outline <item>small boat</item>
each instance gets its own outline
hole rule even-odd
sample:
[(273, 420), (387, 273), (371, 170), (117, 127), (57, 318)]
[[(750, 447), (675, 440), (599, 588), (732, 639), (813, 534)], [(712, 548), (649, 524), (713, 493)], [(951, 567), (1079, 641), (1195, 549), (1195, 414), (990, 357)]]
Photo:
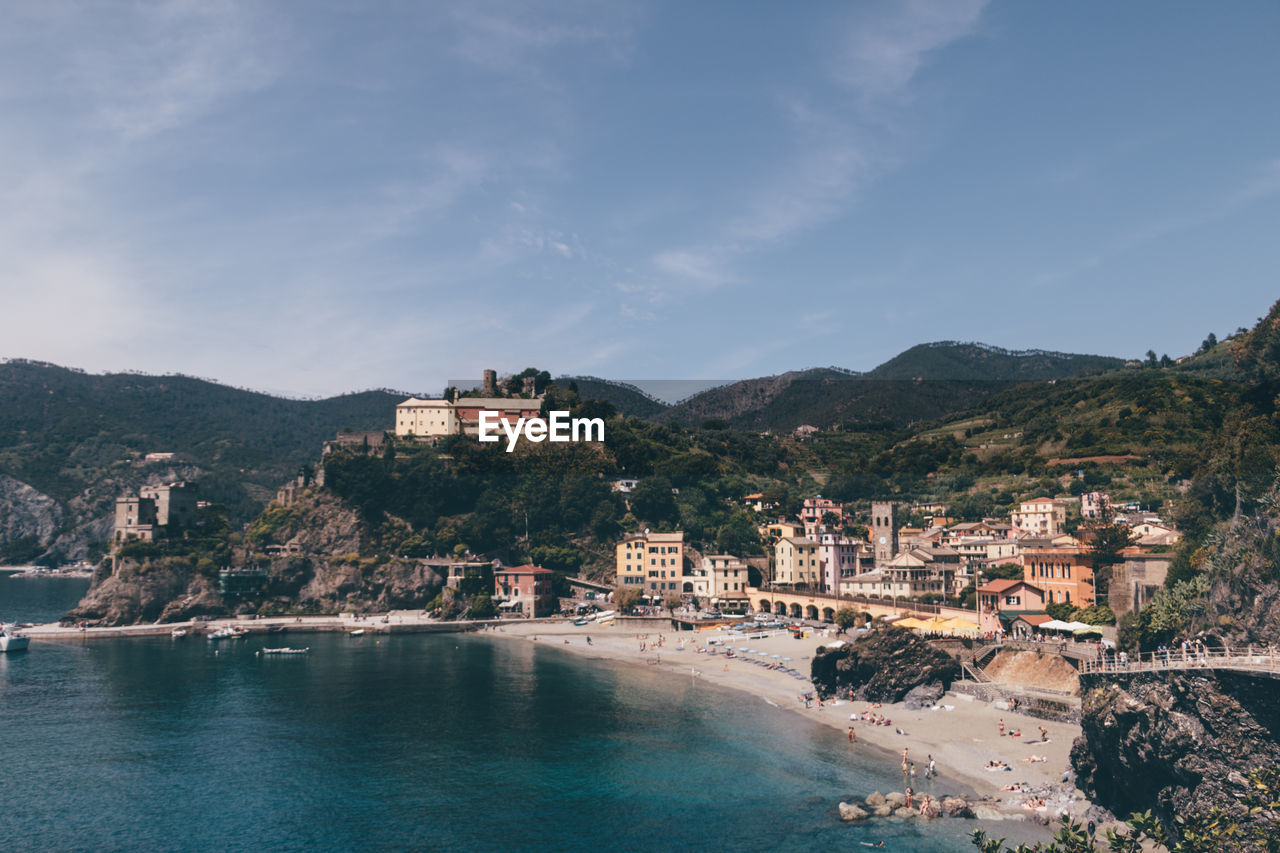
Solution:
[(224, 626), (207, 635), (210, 641), (219, 641), (225, 639), (230, 639), (236, 637), (235, 631), (229, 626)]
[(171, 637), (174, 639), (178, 639), (185, 638), (189, 633), (187, 629), (180, 628), (176, 628), (171, 631)]
[(275, 625), (268, 628), (268, 633), (273, 634), (279, 634), (287, 632), (288, 627), (284, 625)]
[(357, 629), (349, 632), (349, 636), (353, 637), (357, 637), (365, 635), (365, 629)]
[(309, 647), (297, 649), (284, 647), (285, 648), (265, 648), (261, 650), (261, 654), (266, 655), (304, 655), (309, 653)]
[(18, 633), (11, 627), (0, 624), (0, 653), (5, 652), (14, 652), (24, 650), (28, 648), (31, 639), (26, 635)]

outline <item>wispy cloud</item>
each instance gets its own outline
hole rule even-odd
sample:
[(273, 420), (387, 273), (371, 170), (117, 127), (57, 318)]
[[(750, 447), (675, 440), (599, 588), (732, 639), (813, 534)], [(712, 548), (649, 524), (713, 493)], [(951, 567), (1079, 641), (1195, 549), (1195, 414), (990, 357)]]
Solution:
[(117, 7), (111, 15), (85, 15), (109, 32), (103, 37), (84, 41), (73, 58), (74, 73), (80, 84), (94, 96), (96, 112), (104, 122), (125, 139), (137, 139), (159, 133), (203, 116), (235, 97), (267, 87), (278, 75), (281, 61), (288, 51), (280, 27), (271, 22), (263, 5), (232, 0), (167, 0), (161, 3), (132, 7)]
[(862, 13), (848, 30), (843, 49), (834, 59), (832, 67), (834, 76), (866, 100), (900, 96), (916, 76), (928, 55), (973, 32), (988, 0), (906, 0)]
[(692, 282), (715, 287), (741, 278), (733, 272), (741, 258), (844, 215), (861, 188), (897, 164), (892, 146), (875, 137), (889, 114), (910, 98), (911, 85), (930, 54), (974, 32), (987, 0), (906, 0), (859, 13), (850, 23), (829, 64), (836, 88), (853, 92), (855, 105), (816, 91), (779, 98), (779, 108), (793, 135), (793, 153), (756, 183), (741, 211), (729, 217), (697, 246), (667, 248), (652, 255), (655, 276), (681, 284)]

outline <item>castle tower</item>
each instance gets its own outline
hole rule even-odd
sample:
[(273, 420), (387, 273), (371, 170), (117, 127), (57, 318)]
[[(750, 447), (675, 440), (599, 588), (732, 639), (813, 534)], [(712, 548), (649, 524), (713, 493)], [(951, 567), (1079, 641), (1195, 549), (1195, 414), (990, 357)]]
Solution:
[(497, 396), (497, 378), (496, 371), (491, 369), (487, 369), (483, 371), (483, 386), (482, 395), (487, 398), (492, 398)]
[(898, 504), (894, 502), (872, 502), (872, 524), (871, 529), (873, 554), (877, 566), (882, 566), (898, 554)]

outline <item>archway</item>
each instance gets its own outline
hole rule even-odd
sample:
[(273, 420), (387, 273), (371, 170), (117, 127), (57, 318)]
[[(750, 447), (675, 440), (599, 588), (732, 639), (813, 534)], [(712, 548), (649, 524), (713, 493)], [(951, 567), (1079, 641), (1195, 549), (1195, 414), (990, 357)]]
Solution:
[(790, 609), (790, 615), (794, 618), (803, 618), (803, 612), (801, 606), (797, 603), (792, 603)]
[(815, 605), (810, 605), (806, 607), (805, 615), (807, 619), (816, 620), (819, 618), (818, 609)]
[(826, 622), (834, 622), (835, 612), (833, 608), (828, 607), (823, 609), (822, 614), (822, 620)]
[(765, 599), (761, 599), (758, 603), (757, 611), (768, 614), (772, 613), (772, 606), (771, 602)]

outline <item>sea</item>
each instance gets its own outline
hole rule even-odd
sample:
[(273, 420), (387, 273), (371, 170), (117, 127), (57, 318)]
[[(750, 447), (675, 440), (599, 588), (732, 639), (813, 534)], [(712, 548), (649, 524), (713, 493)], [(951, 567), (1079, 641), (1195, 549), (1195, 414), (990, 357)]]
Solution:
[[(557, 648), (483, 634), (368, 636), (288, 634), (216, 644), (197, 637), (34, 642), (28, 651), (0, 657), (0, 851), (172, 851), (627, 850), (820, 851), (842, 850), (969, 851), (973, 821), (840, 823), (836, 803), (850, 796), (902, 789), (896, 759), (757, 697), (638, 666), (582, 659)], [(84, 594), (87, 580), (10, 577), (0, 572), (0, 620), (38, 623), (56, 618)], [(310, 647), (306, 656), (261, 656), (262, 647), (283, 645)]]

